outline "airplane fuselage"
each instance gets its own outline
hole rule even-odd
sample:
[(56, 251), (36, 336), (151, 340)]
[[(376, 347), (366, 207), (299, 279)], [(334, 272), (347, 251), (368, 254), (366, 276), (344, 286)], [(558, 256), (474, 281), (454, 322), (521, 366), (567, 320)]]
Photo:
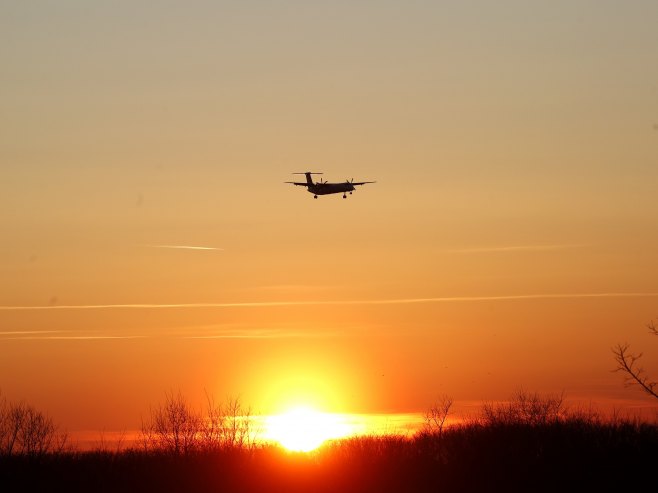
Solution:
[(355, 190), (354, 186), (348, 182), (343, 183), (316, 183), (312, 185), (307, 185), (307, 191), (315, 195), (325, 195), (329, 194), (351, 192)]

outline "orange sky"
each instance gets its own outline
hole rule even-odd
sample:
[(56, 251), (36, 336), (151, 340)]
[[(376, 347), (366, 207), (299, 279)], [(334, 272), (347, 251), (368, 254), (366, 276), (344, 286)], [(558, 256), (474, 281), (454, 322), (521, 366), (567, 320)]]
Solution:
[[(239, 395), (258, 412), (271, 413), (296, 400), (308, 400), (329, 411), (369, 413), (421, 412), (441, 393), (463, 403), (508, 398), (516, 389), (565, 393), (568, 399), (632, 408), (655, 404), (637, 390), (624, 389), (610, 349), (615, 343), (629, 341), (650, 373), (658, 375), (656, 345), (644, 326), (658, 315), (658, 219), (654, 188), (658, 180), (658, 67), (655, 62), (657, 3), (646, 1), (481, 2), (468, 2), (196, 2), (188, 3), (114, 2), (110, 4), (31, 2), (1, 6), (0, 179), (0, 391), (11, 400), (24, 399), (45, 410), (67, 429), (134, 428), (143, 413), (173, 387), (201, 402), (205, 389), (219, 396)], [(323, 171), (326, 181), (375, 180), (344, 200), (338, 195), (314, 198), (301, 188), (284, 184), (292, 171)]]

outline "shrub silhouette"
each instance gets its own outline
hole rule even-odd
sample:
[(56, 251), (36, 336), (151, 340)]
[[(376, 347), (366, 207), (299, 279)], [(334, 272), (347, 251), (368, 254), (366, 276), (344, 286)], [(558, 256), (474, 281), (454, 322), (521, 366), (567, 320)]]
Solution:
[(483, 403), (479, 420), (482, 424), (490, 426), (509, 425), (528, 425), (532, 426), (543, 425), (557, 422), (564, 418), (566, 413), (563, 404), (563, 394), (542, 396), (536, 393), (530, 393), (521, 389), (516, 392), (508, 403)]

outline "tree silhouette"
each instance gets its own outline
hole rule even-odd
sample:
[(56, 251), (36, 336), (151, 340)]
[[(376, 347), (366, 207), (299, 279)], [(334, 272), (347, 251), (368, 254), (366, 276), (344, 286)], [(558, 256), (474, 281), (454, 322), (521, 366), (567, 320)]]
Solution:
[(255, 432), (251, 412), (251, 408), (243, 406), (239, 397), (228, 397), (224, 404), (216, 403), (214, 397), (206, 393), (207, 404), (206, 409), (206, 415), (203, 420), (203, 426), (201, 432), (201, 438), (204, 446), (207, 450), (230, 449), (239, 449), (252, 447), (254, 443)]
[(166, 451), (175, 455), (185, 455), (191, 453), (197, 444), (201, 428), (202, 416), (191, 408), (179, 391), (176, 395), (172, 392), (165, 394), (165, 402), (151, 409), (149, 420), (142, 422), (142, 442), (145, 449), (153, 449)]
[(192, 408), (180, 391), (177, 393), (167, 392), (164, 402), (150, 409), (150, 415), (142, 421), (139, 443), (145, 451), (159, 451), (177, 455), (187, 455), (193, 452), (252, 448), (255, 444), (255, 432), (250, 408), (243, 406), (239, 398), (228, 398), (224, 404), (216, 403), (214, 397), (206, 393), (207, 406), (204, 414)]
[(0, 396), (0, 455), (6, 456), (19, 455), (35, 457), (50, 453), (60, 452), (64, 449), (68, 436), (64, 433), (58, 433), (57, 427), (53, 422), (52, 418), (28, 404), (21, 402), (16, 404), (7, 401), (4, 396)]
[(425, 413), (425, 425), (424, 430), (428, 433), (433, 434), (442, 435), (447, 418), (453, 403), (453, 399), (443, 394), (435, 403), (434, 402)]
[(537, 393), (533, 393), (520, 389), (514, 394), (508, 403), (483, 403), (480, 420), (483, 424), (491, 426), (519, 425), (540, 426), (557, 423), (564, 419), (567, 411), (564, 407), (564, 393), (557, 394), (541, 395)]
[[(630, 352), (630, 346), (627, 342), (623, 344), (619, 343), (612, 350), (617, 363), (617, 367), (614, 371), (625, 373), (625, 386), (639, 385), (642, 390), (653, 397), (658, 399), (658, 392), (656, 388), (657, 383), (649, 378), (644, 369), (640, 366), (639, 361), (642, 357), (642, 353), (634, 353)], [(652, 320), (647, 326), (651, 334), (658, 335), (658, 328)]]

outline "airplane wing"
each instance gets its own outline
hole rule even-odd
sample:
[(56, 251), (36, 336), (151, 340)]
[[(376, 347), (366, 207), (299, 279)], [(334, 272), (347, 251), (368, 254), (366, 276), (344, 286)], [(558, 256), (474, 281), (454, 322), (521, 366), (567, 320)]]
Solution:
[(362, 185), (372, 183), (377, 183), (374, 181), (368, 181), (364, 182), (350, 182), (350, 184), (355, 185)]
[(308, 183), (306, 182), (284, 182), (286, 183), (293, 184), (299, 186), (308, 186)]

